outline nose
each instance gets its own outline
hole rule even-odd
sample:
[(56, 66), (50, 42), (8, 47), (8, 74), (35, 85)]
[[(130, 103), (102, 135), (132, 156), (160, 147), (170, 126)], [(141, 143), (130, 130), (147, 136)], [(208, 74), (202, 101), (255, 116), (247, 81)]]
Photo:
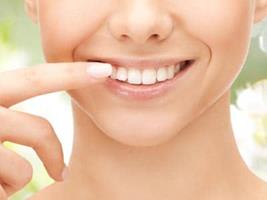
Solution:
[(171, 35), (173, 28), (173, 22), (171, 17), (158, 5), (154, 2), (149, 2), (146, 0), (126, 0), (124, 7), (120, 5), (119, 11), (115, 12), (110, 18), (108, 22), (109, 31), (116, 40), (123, 41), (130, 41), (137, 44), (143, 44), (152, 41), (157, 42), (162, 41), (166, 39)]

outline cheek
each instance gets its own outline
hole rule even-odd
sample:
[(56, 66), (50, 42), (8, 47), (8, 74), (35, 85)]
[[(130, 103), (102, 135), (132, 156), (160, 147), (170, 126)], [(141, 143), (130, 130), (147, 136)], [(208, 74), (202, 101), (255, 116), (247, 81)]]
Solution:
[(225, 50), (226, 48), (228, 52), (235, 52), (236, 50), (240, 51), (242, 49), (244, 50), (248, 43), (247, 39), (250, 33), (253, 10), (252, 0), (201, 0), (197, 4), (195, 0), (189, 0), (190, 2), (187, 6), (188, 9), (184, 9), (183, 13), (180, 14), (183, 16), (183, 24), (185, 27), (184, 29), (191, 33), (210, 48), (213, 52), (222, 51), (217, 53), (226, 53)]
[(63, 0), (59, 1), (49, 0), (41, 0), (39, 5), (40, 9), (39, 15), (40, 19), (40, 29), (42, 38), (42, 42), (44, 51), (47, 61), (72, 61), (72, 55), (73, 49), (81, 43), (88, 37), (92, 34), (97, 31), (106, 14), (101, 12), (106, 12), (105, 6), (106, 8), (108, 4), (110, 4), (109, 0), (105, 1), (105, 3), (101, 3), (101, 9), (99, 6), (99, 2), (96, 0)]
[(236, 1), (228, 0), (202, 0), (201, 3), (202, 6), (192, 5), (192, 9), (196, 10), (193, 15), (194, 19), (188, 15), (186, 19), (192, 19), (187, 22), (190, 30), (190, 26), (197, 30), (200, 35), (204, 38), (210, 41), (214, 41), (218, 42), (222, 44), (229, 41), (229, 39), (239, 33), (239, 36), (243, 32), (247, 33), (248, 26), (250, 25), (253, 9), (252, 5), (251, 5), (250, 1), (246, 0), (234, 0)]
[[(253, 9), (251, 1), (237, 0), (234, 1), (230, 0), (207, 0), (209, 6), (205, 8), (203, 6), (198, 8), (195, 17), (197, 21), (191, 18), (192, 21), (188, 21), (188, 26), (191, 26), (191, 31), (197, 33), (198, 39), (204, 43), (209, 48), (211, 59), (202, 83), (202, 89), (200, 92), (203, 101), (201, 105), (210, 103), (212, 97), (214, 100), (221, 95), (230, 88), (233, 82), (238, 75), (244, 65), (248, 52), (250, 41), (250, 33), (253, 22)], [(187, 19), (190, 19), (189, 15)]]

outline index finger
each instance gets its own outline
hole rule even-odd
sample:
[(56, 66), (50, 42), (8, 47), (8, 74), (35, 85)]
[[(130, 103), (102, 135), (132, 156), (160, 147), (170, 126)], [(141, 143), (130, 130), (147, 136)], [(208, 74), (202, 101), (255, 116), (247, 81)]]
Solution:
[(112, 73), (112, 67), (109, 63), (85, 62), (76, 62), (72, 63), (56, 63), (42, 64), (32, 67), (23, 68), (16, 70), (5, 71), (0, 73), (0, 105), (8, 107), (27, 99), (36, 96), (44, 94), (58, 91), (63, 90), (68, 90), (75, 89), (80, 87), (84, 87), (89, 84), (100, 82), (104, 80), (104, 78), (110, 76)]

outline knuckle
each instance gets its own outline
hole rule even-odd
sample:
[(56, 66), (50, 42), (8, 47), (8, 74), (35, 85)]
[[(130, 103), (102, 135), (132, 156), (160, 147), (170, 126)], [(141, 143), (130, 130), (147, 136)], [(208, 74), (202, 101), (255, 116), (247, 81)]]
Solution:
[(31, 69), (33, 68), (29, 68), (25, 70), (23, 70), (23, 76), (27, 82), (28, 82), (32, 85), (34, 86), (39, 85), (41, 81), (40, 82), (40, 77), (38, 77), (38, 75), (37, 70)]
[(25, 162), (20, 162), (20, 164), (18, 166), (19, 172), (20, 170), (20, 175), (17, 177), (16, 184), (17, 187), (20, 188), (24, 186), (29, 182), (31, 181), (33, 174), (33, 169), (31, 165), (28, 161), (23, 161)]
[(39, 125), (41, 130), (45, 132), (53, 132), (53, 128), (49, 121), (45, 119), (43, 121), (42, 119)]
[(65, 67), (64, 65), (63, 71), (64, 77), (73, 77), (72, 79), (68, 79), (68, 84), (71, 86), (76, 83), (75, 82), (76, 77), (79, 77), (79, 71), (73, 66), (69, 64), (68, 63)]
[(69, 64), (68, 63), (65, 67), (64, 65), (64, 69), (63, 69), (66, 75), (75, 75), (73, 74), (77, 73), (77, 69), (71, 65)]
[(42, 146), (44, 144), (48, 141), (49, 141), (53, 140), (55, 136), (54, 129), (48, 120), (44, 119), (45, 118), (40, 118), (38, 126), (39, 133), (38, 131), (38, 137), (37, 144)]

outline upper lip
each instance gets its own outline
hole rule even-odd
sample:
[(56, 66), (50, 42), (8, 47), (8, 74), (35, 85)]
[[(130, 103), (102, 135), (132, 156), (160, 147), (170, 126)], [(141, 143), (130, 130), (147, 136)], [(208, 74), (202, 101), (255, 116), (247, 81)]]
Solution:
[(166, 66), (175, 65), (182, 62), (189, 60), (195, 60), (195, 59), (191, 57), (192, 58), (177, 58), (161, 59), (157, 58), (153, 59), (148, 59), (124, 58), (100, 58), (88, 59), (87, 61), (101, 62), (108, 63), (114, 66), (115, 67), (126, 67), (132, 68), (130, 67), (143, 69), (145, 68), (149, 68), (162, 67)]

